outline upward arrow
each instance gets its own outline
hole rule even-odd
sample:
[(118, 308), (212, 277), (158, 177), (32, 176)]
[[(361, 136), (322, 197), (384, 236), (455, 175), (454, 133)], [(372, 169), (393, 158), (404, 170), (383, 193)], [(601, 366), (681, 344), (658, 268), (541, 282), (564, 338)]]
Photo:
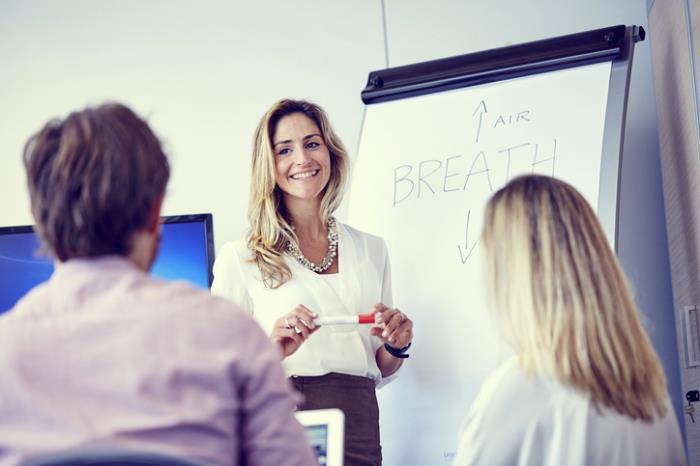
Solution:
[(479, 104), (473, 113), (474, 117), (478, 112), (478, 123), (476, 135), (476, 141), (478, 144), (479, 140), (480, 132), (482, 124), (483, 118), (484, 113), (487, 113), (486, 105), (484, 100), (481, 100)]

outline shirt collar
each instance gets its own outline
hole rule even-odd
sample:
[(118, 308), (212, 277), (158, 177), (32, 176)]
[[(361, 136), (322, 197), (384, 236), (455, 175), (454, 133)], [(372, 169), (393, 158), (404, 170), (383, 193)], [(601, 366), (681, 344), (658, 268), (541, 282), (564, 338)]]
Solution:
[(141, 271), (136, 264), (124, 256), (116, 255), (106, 255), (102, 256), (74, 258), (64, 262), (56, 262), (54, 275), (61, 275), (93, 271), (98, 269), (101, 270), (124, 270)]

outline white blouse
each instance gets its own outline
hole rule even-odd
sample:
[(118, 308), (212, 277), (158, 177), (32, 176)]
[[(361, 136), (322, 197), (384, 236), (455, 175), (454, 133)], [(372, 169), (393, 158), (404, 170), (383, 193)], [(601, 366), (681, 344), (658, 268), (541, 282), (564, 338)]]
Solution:
[[(368, 312), (375, 303), (381, 302), (392, 307), (390, 268), (386, 245), (381, 238), (362, 232), (338, 222), (338, 249), (339, 271), (337, 275), (319, 275), (304, 267), (291, 257), (285, 257), (293, 276), (288, 282), (276, 289), (267, 288), (263, 283), (259, 269), (250, 261), (251, 255), (243, 239), (225, 244), (219, 253), (214, 266), (214, 281), (211, 289), (212, 293), (228, 298), (254, 316), (268, 335), (277, 319), (301, 304), (321, 316), (354, 315)], [(369, 334), (370, 325), (350, 326), (322, 326), (292, 355), (284, 359), (283, 364), (288, 376), (318, 376), (333, 372), (368, 377), (383, 385), (395, 377), (395, 373), (383, 380), (374, 355), (383, 343), (379, 338)]]
[(561, 465), (582, 466), (625, 465), (632, 466), (685, 465), (685, 453), (674, 409), (667, 399), (666, 414), (650, 423), (632, 419), (606, 407), (596, 410), (588, 396), (553, 379), (528, 375), (513, 358), (496, 371), (485, 381), (466, 421), (453, 466), (482, 465), (524, 466), (529, 465), (556, 466)]

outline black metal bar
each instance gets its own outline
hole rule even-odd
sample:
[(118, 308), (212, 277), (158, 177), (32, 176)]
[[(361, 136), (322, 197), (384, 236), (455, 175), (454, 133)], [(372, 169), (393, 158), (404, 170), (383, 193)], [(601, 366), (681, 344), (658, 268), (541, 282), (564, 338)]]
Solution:
[(463, 55), (370, 72), (367, 85), (362, 92), (362, 100), (367, 104), (382, 102), (503, 80), (525, 75), (610, 60), (614, 60), (623, 56), (627, 45), (625, 38), (630, 33), (635, 41), (644, 40), (645, 30), (638, 26), (627, 27), (623, 25), (610, 27), (522, 44)]

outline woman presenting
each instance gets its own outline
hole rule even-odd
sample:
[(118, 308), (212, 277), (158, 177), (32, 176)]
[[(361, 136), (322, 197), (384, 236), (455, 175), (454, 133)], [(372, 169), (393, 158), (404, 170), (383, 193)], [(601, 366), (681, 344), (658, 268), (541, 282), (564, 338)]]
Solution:
[[(305, 398), (299, 409), (339, 408), (345, 413), (345, 465), (381, 465), (376, 386), (391, 379), (406, 357), (413, 336), (411, 320), (397, 309), (392, 308), (390, 271), (387, 250), (383, 240), (340, 223), (332, 216), (341, 202), (348, 169), (347, 154), (322, 108), (306, 101), (282, 100), (273, 105), (260, 121), (254, 139), (251, 187), (248, 214), (251, 228), (245, 239), (224, 245), (214, 267), (213, 293), (229, 298), (255, 316), (272, 341), (279, 345), (284, 358), (283, 364), (295, 387)], [(352, 316), (369, 313), (375, 317), (375, 325), (316, 325), (313, 320), (331, 317)]]

